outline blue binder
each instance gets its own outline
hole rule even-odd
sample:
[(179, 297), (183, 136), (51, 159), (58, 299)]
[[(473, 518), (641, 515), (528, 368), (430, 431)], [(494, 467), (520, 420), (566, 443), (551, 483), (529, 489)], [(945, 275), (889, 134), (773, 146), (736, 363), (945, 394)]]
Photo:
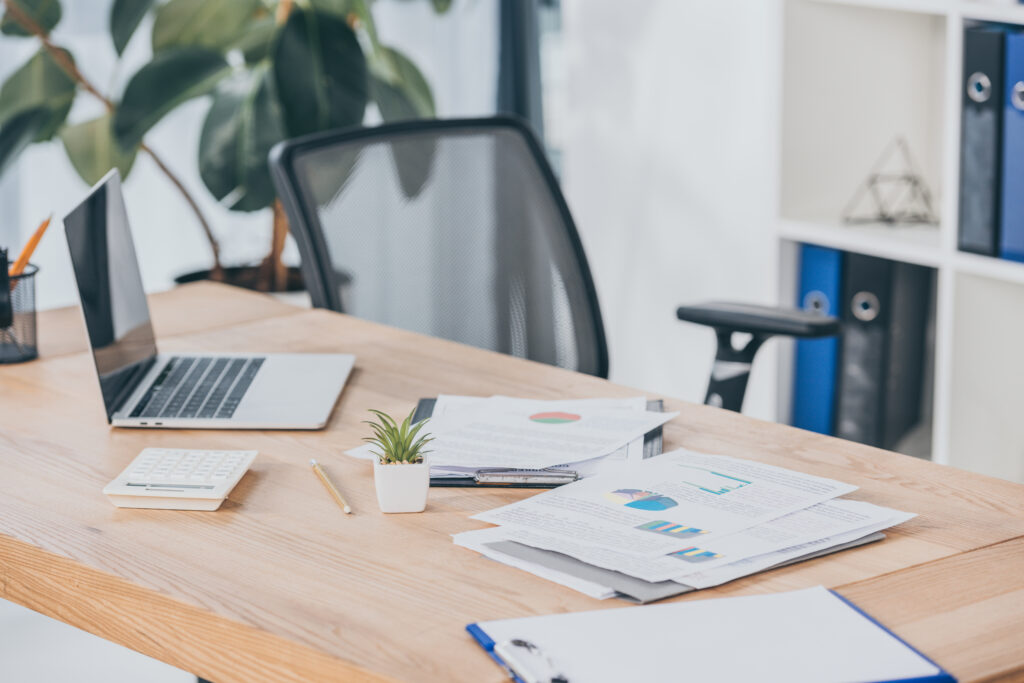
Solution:
[(1000, 255), (1006, 259), (1024, 262), (1024, 33), (1007, 33), (1005, 45), (1005, 77), (1002, 176)]
[[(796, 345), (792, 414), (792, 424), (797, 427), (824, 434), (831, 434), (833, 429), (838, 342), (837, 338), (799, 340)], [(804, 309), (817, 309), (828, 315), (838, 315), (841, 289), (842, 251), (806, 244), (801, 246), (798, 306)]]

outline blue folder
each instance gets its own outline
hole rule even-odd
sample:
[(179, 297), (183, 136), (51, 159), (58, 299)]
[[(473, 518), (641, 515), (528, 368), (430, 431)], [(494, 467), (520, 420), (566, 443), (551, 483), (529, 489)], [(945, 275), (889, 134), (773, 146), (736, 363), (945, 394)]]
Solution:
[[(792, 413), (792, 424), (797, 427), (824, 434), (833, 434), (836, 378), (838, 356), (838, 338), (799, 340), (796, 345)], [(806, 244), (801, 245), (798, 306), (806, 310), (816, 308), (828, 315), (838, 315), (841, 290), (842, 251)]]
[(1005, 45), (1005, 70), (1003, 143), (1000, 254), (1005, 259), (1024, 262), (1024, 33), (1007, 33)]

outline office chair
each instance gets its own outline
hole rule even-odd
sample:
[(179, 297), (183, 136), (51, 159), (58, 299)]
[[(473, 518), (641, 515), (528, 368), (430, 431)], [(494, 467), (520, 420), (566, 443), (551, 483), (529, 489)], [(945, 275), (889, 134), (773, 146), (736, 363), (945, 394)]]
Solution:
[(499, 117), (462, 120), (420, 120), (316, 134), (281, 143), (269, 154), (272, 175), (301, 254), (303, 276), (314, 305), (411, 330), (607, 378), (608, 362), (605, 334), (592, 278), (573, 220), (553, 174), (534, 135), (518, 119)]

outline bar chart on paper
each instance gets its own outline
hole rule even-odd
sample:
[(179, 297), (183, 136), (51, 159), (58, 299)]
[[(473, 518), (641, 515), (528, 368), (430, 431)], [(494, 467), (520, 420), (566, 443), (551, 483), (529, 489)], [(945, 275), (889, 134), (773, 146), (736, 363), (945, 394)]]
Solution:
[(684, 468), (690, 471), (685, 474), (686, 479), (680, 482), (695, 487), (703, 491), (717, 495), (721, 495), (751, 484), (751, 482), (743, 479), (702, 468), (690, 466)]
[(669, 556), (691, 563), (698, 563), (718, 559), (722, 555), (696, 547), (689, 547), (669, 554)]
[(700, 529), (682, 524), (678, 524), (662, 520), (656, 520), (635, 527), (640, 530), (649, 531), (655, 533), (663, 534), (682, 539), (708, 533), (707, 530)]

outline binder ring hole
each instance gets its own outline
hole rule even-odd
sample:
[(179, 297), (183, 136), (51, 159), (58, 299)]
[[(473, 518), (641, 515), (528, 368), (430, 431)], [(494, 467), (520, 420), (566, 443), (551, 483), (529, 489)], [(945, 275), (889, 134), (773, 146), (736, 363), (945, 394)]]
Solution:
[(862, 291), (855, 294), (851, 301), (851, 312), (856, 319), (865, 322), (870, 322), (876, 319), (880, 312), (880, 302), (877, 296), (870, 292), (866, 292)]
[(974, 72), (969, 77), (967, 83), (967, 94), (970, 99), (977, 103), (982, 103), (986, 102), (990, 99), (992, 92), (992, 85), (988, 76), (981, 72)]
[(803, 310), (822, 315), (827, 314), (828, 304), (828, 300), (826, 295), (820, 291), (815, 290), (807, 293), (803, 300)]
[(1011, 95), (1011, 102), (1015, 109), (1020, 111), (1024, 111), (1024, 81), (1018, 81), (1013, 87)]

